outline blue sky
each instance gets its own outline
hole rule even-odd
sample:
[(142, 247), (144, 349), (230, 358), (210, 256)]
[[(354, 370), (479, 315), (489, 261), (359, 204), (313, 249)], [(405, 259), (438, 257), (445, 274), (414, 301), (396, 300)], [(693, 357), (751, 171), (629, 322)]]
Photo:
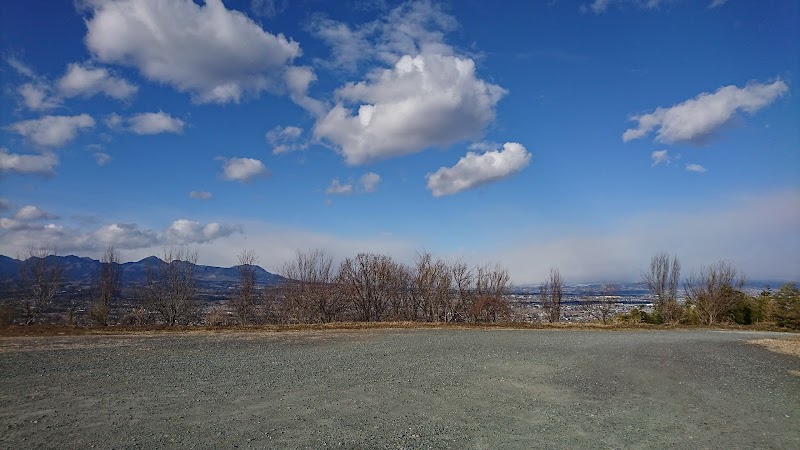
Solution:
[(97, 256), (110, 244), (121, 250), (124, 260), (136, 260), (172, 245), (196, 246), (202, 263), (230, 266), (243, 249), (254, 249), (266, 269), (275, 271), (298, 250), (325, 249), (338, 259), (361, 252), (382, 252), (409, 263), (420, 250), (473, 263), (499, 262), (509, 268), (514, 283), (536, 283), (554, 266), (570, 281), (635, 281), (655, 251), (675, 252), (688, 272), (726, 258), (753, 279), (798, 279), (800, 274), (800, 113), (797, 89), (800, 66), (800, 7), (796, 1), (751, 2), (742, 0), (446, 1), (424, 1), (138, 0), (29, 1), (0, 3), (0, 253), (15, 256), (31, 245), (56, 247), (59, 253)]

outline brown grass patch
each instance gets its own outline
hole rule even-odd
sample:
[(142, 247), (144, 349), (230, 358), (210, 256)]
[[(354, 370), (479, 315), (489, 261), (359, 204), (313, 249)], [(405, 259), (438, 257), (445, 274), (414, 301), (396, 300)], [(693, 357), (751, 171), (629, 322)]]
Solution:
[(597, 322), (567, 323), (523, 323), (517, 322), (495, 323), (442, 323), (420, 322), (334, 322), (311, 324), (286, 324), (208, 327), (199, 325), (195, 326), (171, 326), (159, 325), (137, 326), (73, 326), (40, 324), (25, 326), (19, 325), (0, 327), (0, 337), (37, 336), (90, 336), (135, 335), (143, 336), (169, 334), (245, 333), (252, 332), (259, 333), (317, 331), (348, 331), (394, 329), (459, 329), (492, 330), (504, 329), (511, 330), (564, 330), (627, 331), (662, 330), (705, 330), (754, 331), (790, 331), (765, 324), (747, 327), (733, 324), (719, 324), (712, 326), (633, 323), (623, 323), (619, 322), (604, 324)]
[(796, 338), (778, 339), (761, 339), (748, 341), (748, 343), (762, 346), (774, 352), (800, 357), (800, 337)]

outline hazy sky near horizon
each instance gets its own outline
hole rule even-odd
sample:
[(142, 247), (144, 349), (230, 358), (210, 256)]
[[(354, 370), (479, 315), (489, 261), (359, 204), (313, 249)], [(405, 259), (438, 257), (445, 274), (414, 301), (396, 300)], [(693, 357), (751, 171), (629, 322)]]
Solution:
[(509, 268), (514, 283), (538, 283), (555, 266), (568, 281), (635, 281), (657, 250), (677, 254), (687, 273), (726, 258), (753, 279), (800, 280), (800, 5), (797, 1), (691, 0), (410, 1), (318, 0), (29, 0), (0, 4), (0, 253), (15, 257), (31, 245), (49, 245), (60, 253), (96, 257), (113, 244), (127, 261), (158, 253), (166, 246), (187, 244), (198, 248), (200, 263), (230, 267), (244, 248), (257, 251), (262, 267), (274, 272), (298, 250), (325, 249), (338, 259), (361, 252), (381, 252), (410, 264), (419, 250), (471, 263), (498, 262)]

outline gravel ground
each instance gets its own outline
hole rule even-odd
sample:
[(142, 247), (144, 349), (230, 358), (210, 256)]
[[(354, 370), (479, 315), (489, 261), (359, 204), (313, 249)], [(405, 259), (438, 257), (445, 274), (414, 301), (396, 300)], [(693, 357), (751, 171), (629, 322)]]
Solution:
[(775, 353), (745, 342), (750, 339), (795, 337), (787, 334), (705, 331), (595, 331), (467, 330), (445, 329), (253, 333), (201, 333), (119, 336), (22, 337), (0, 338), (0, 447), (7, 448), (448, 448), (763, 448), (800, 449), (800, 377), (789, 372), (800, 370), (800, 358)]

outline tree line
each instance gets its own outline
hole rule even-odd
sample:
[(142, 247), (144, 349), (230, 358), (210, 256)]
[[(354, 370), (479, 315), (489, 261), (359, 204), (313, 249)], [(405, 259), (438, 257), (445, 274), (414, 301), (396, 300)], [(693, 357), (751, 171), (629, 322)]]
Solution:
[[(85, 291), (78, 289), (90, 301), (85, 315), (91, 323), (102, 326), (118, 323), (130, 325), (160, 324), (167, 325), (205, 324), (215, 326), (273, 323), (323, 323), (340, 321), (505, 322), (511, 320), (512, 312), (507, 296), (510, 286), (508, 270), (498, 264), (471, 267), (461, 261), (451, 262), (421, 251), (411, 265), (403, 264), (386, 255), (362, 252), (335, 265), (332, 257), (322, 250), (300, 251), (280, 269), (284, 281), (277, 287), (260, 287), (256, 281), (258, 255), (251, 249), (238, 254), (238, 281), (225, 302), (202, 311), (197, 302), (198, 288), (193, 272), (199, 253), (187, 247), (165, 248), (160, 260), (150, 260), (145, 269), (145, 282), (123, 291), (135, 306), (114, 319), (112, 313), (123, 297), (120, 253), (110, 246), (102, 255), (100, 267)], [(794, 284), (783, 286), (776, 292), (766, 290), (756, 297), (743, 293), (744, 276), (730, 263), (722, 261), (681, 279), (681, 264), (676, 256), (660, 252), (652, 257), (648, 269), (641, 274), (653, 300), (653, 311), (638, 309), (622, 314), (615, 314), (617, 286), (605, 283), (600, 291), (581, 294), (581, 306), (588, 316), (605, 324), (612, 321), (711, 325), (724, 322), (747, 324), (769, 321), (783, 327), (800, 328), (800, 292)], [(67, 297), (67, 321), (72, 324), (78, 295), (75, 290), (63, 289), (63, 269), (51, 250), (30, 248), (28, 258), (21, 258), (18, 284), (15, 290), (4, 289), (5, 295), (14, 292), (12, 301), (5, 301), (0, 310), (0, 324), (41, 322), (59, 292)], [(555, 323), (564, 320), (564, 281), (559, 271), (553, 268), (545, 282), (540, 285), (536, 299), (542, 313), (537, 319)]]

